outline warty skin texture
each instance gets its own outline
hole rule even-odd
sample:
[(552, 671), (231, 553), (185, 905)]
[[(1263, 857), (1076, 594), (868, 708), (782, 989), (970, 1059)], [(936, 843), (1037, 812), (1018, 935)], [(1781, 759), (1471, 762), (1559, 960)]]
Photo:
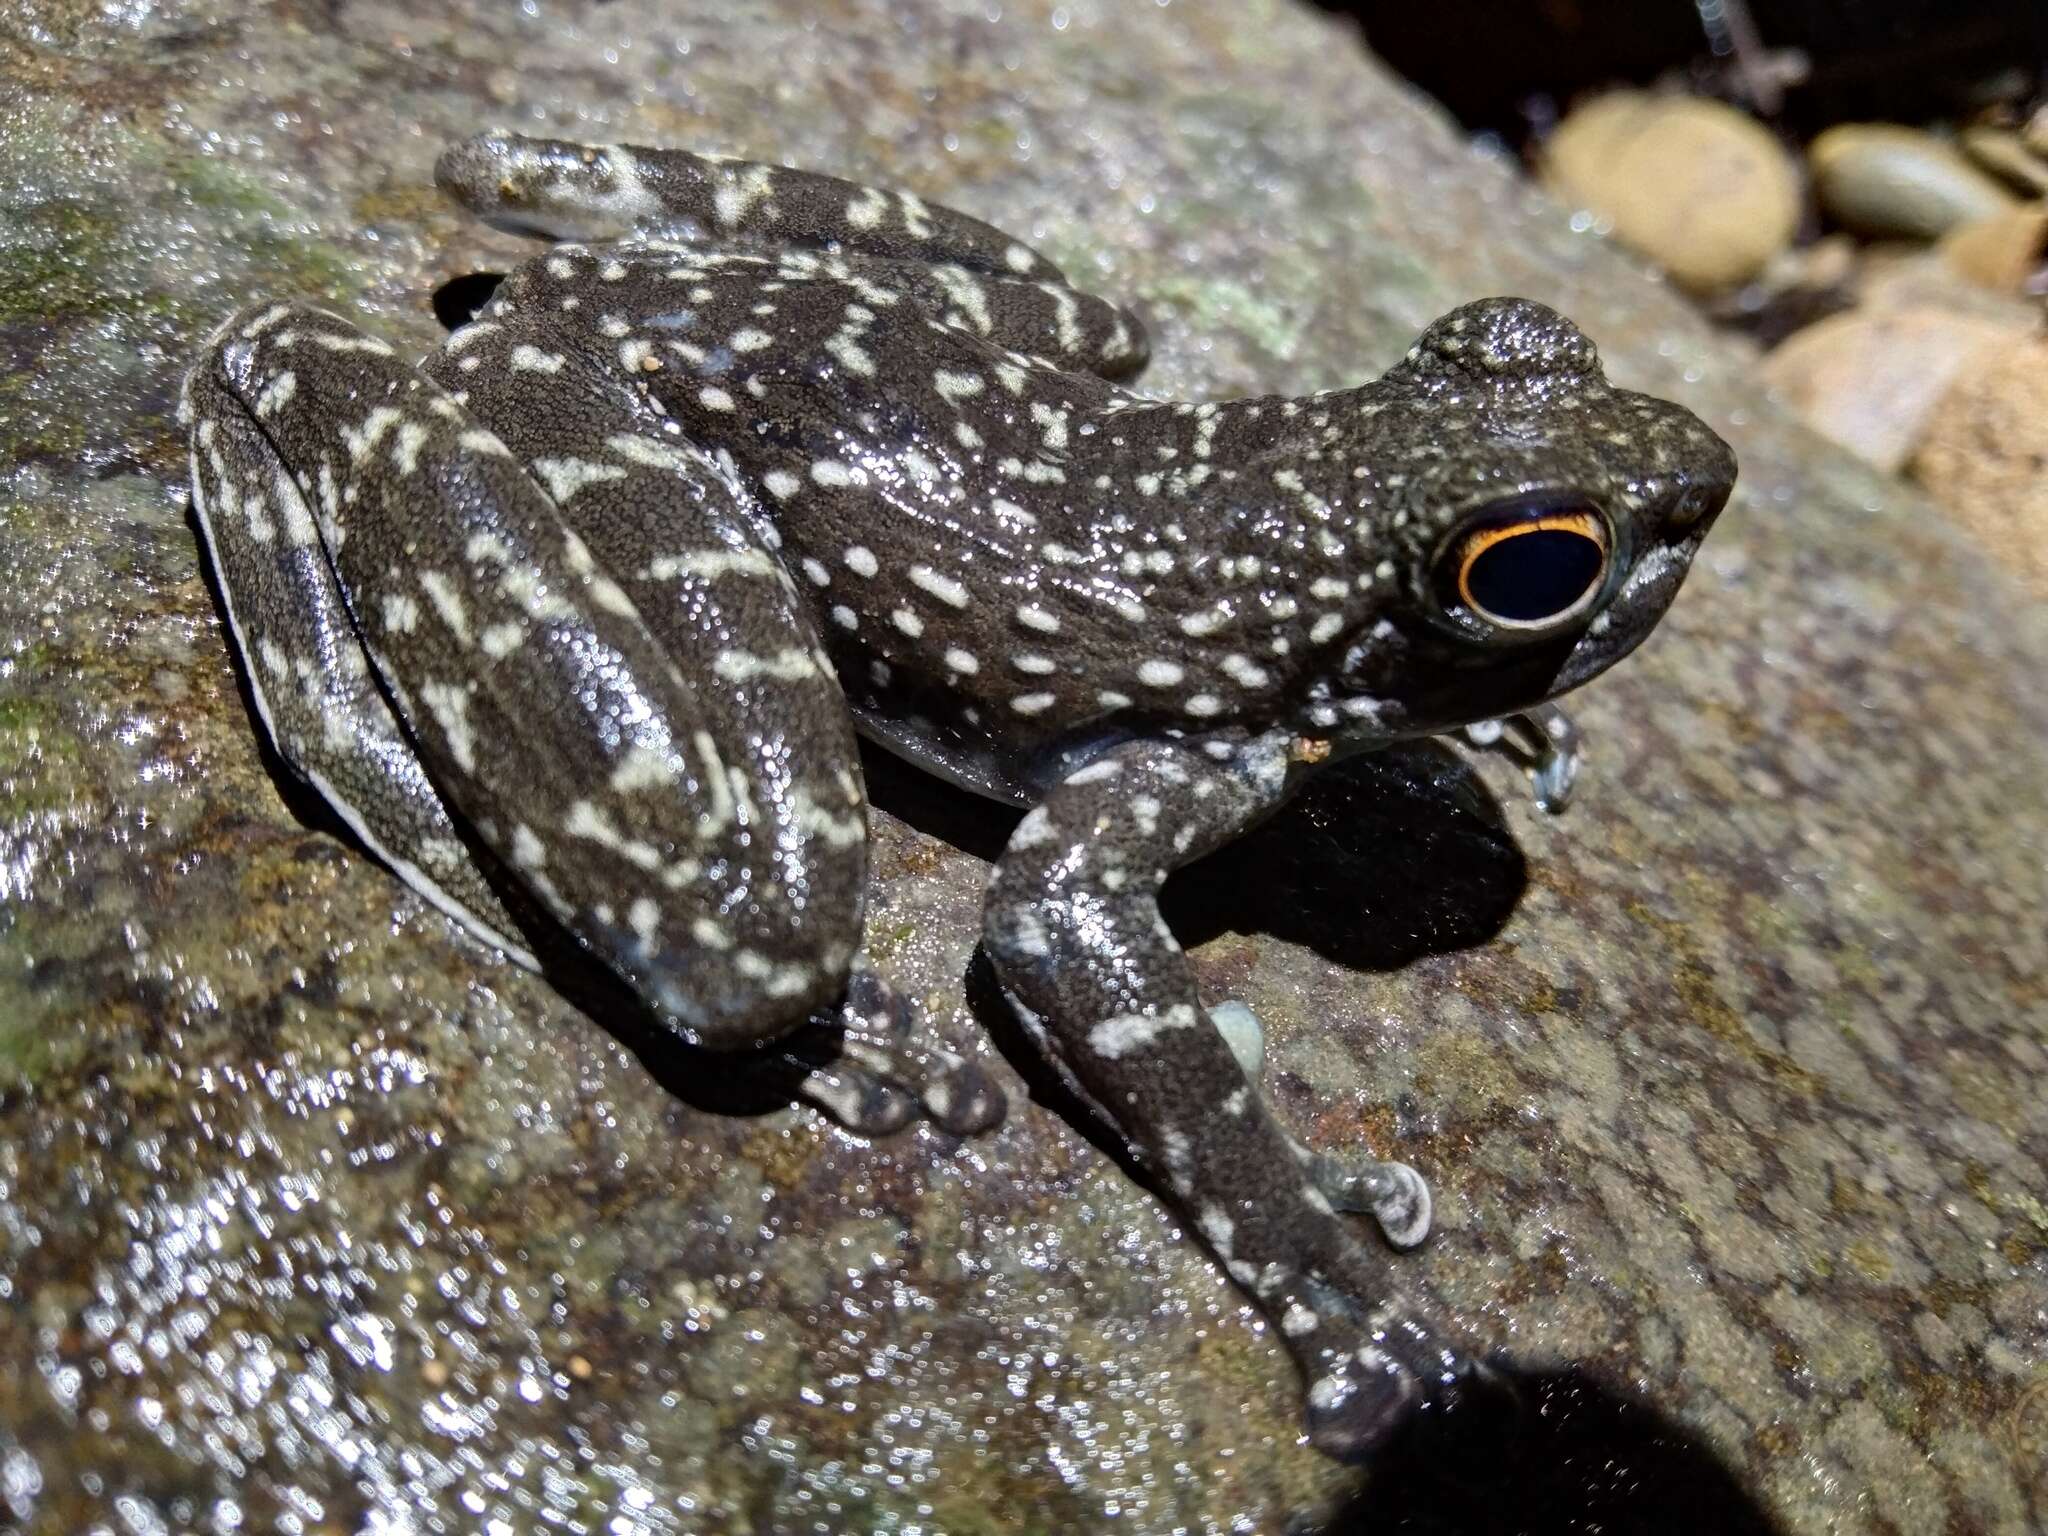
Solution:
[(984, 945), (1007, 991), (1051, 1057), (1270, 1320), (1305, 1372), (1311, 1435), (1334, 1455), (1362, 1454), (1413, 1408), (1449, 1403), (1476, 1369), (1338, 1212), (1370, 1209), (1398, 1245), (1427, 1234), (1427, 1188), (1403, 1164), (1310, 1157), (1275, 1120), (1205, 1008), (1156, 900), (1166, 876), (1271, 814), (1310, 772), (1348, 753), (1507, 715), (1560, 743), (1569, 730), (1546, 702), (1626, 655), (1662, 616), (1735, 476), (1726, 445), (1683, 408), (1609, 387), (1587, 338), (1539, 304), (1495, 298), (1446, 315), (1382, 379), (1352, 390), (1197, 405), (1142, 400), (1111, 382), (1143, 365), (1143, 327), (995, 228), (912, 197), (735, 160), (484, 135), (442, 156), (440, 184), (492, 223), (556, 238), (418, 370), (341, 319), (298, 304), (257, 304), (225, 323), (187, 383), (196, 508), (263, 723), (280, 751), (411, 886), (528, 965), (519, 927), (467, 852), (469, 827), (513, 891), (619, 975), (653, 1013), (704, 1046), (762, 1048), (809, 1019), (846, 1029), (844, 1060), (806, 1079), (805, 1095), (860, 1129), (886, 1130), (922, 1107), (956, 1130), (989, 1123), (1000, 1104), (973, 1071), (907, 1046), (900, 1010), (857, 955), (866, 873), (865, 804), (854, 731), (978, 793), (1028, 808), (989, 883)]

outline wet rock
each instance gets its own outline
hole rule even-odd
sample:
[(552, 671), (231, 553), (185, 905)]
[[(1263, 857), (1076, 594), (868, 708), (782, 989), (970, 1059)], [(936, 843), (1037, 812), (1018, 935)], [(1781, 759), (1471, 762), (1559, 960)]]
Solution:
[(1610, 225), (1615, 238), (1648, 258), (1682, 287), (1705, 293), (1730, 288), (1754, 278), (1790, 242), (1800, 215), (1800, 182), (1796, 165), (1768, 130), (1733, 108), (1711, 100), (1616, 92), (1572, 110), (1544, 147), (1541, 174), (1563, 200), (1589, 209)]
[[(1754, 355), (1450, 126), (1309, 7), (1048, 0), (551, 0), (546, 6), (40, 1), (8, 30), (0, 133), (0, 1342), (0, 1523), (36, 1536), (96, 1531), (1101, 1531), (1354, 1530), (1456, 1506), (1664, 1531), (1616, 1501), (1680, 1489), (1697, 1529), (1819, 1531), (2024, 1532), (2041, 1524), (2038, 1436), (2048, 1342), (2048, 998), (2043, 607), (1911, 488), (1827, 446), (1759, 390)], [(1520, 292), (1571, 313), (1624, 384), (1685, 400), (1735, 443), (1743, 481), (1671, 615), (1642, 651), (1573, 699), (1588, 766), (1568, 816), (1542, 818), (1508, 763), (1381, 795), (1393, 827), (1311, 804), (1284, 887), (1317, 902), (1316, 921), (1248, 912), (1272, 883), (1238, 864), (1232, 901), (1195, 902), (1192, 955), (1212, 998), (1244, 998), (1267, 1024), (1267, 1091), (1313, 1147), (1398, 1154), (1433, 1179), (1440, 1231), (1388, 1273), (1487, 1350), (1575, 1373), (1525, 1394), (1500, 1456), (1438, 1444), (1368, 1475), (1329, 1464), (1300, 1442), (1300, 1382), (1215, 1266), (1051, 1092), (1036, 1101), (962, 1003), (996, 818), (975, 807), (941, 830), (878, 812), (869, 936), (883, 967), (1010, 1090), (1010, 1123), (971, 1142), (921, 1131), (871, 1146), (796, 1111), (712, 1113), (687, 1063), (624, 1039), (427, 910), (266, 766), (187, 521), (176, 380), (205, 327), (259, 293), (316, 298), (411, 351), (435, 341), (434, 291), (529, 251), (450, 212), (430, 191), (437, 147), (492, 121), (745, 153), (881, 179), (993, 218), (1151, 314), (1159, 343), (1146, 390), (1191, 399), (1338, 385), (1391, 365), (1430, 317), (1477, 295)]]
[(1931, 412), (1922, 442), (1912, 462), (1912, 473), (1955, 520), (1997, 560), (2030, 586), (2038, 598), (2048, 600), (2048, 338), (2038, 335), (2005, 343), (1972, 360)]
[(1861, 235), (1935, 239), (1956, 226), (2004, 211), (2017, 202), (2014, 194), (1947, 142), (1919, 130), (1892, 124), (1843, 124), (1825, 131), (1809, 147), (1809, 161), (1822, 210), (1836, 223)]
[(1899, 308), (1862, 308), (1826, 318), (1791, 335), (1763, 359), (1763, 376), (1815, 430), (1879, 468), (1894, 472), (1904, 465), (1920, 441), (1929, 416), (1952, 383), (1975, 362), (2014, 337), (2014, 328), (1996, 321), (1928, 305)]
[(1981, 286), (2002, 293), (2019, 294), (2039, 291), (2048, 261), (2048, 206), (2033, 202), (1958, 226), (1942, 238), (1938, 247), (1944, 260), (1957, 272)]

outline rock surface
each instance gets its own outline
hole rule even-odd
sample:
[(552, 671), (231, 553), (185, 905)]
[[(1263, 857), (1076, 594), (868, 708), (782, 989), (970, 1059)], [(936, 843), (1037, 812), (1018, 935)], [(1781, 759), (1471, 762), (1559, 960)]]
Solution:
[[(1605, 1459), (1411, 1462), (1358, 1479), (1299, 1443), (1298, 1382), (1223, 1279), (1117, 1165), (1004, 1074), (1018, 1106), (1004, 1131), (967, 1144), (924, 1133), (869, 1147), (788, 1108), (742, 1119), (702, 1109), (701, 1065), (626, 1045), (422, 907), (278, 787), (258, 754), (186, 519), (174, 386), (203, 328), (253, 293), (301, 294), (350, 308), (405, 347), (431, 343), (430, 289), (520, 252), (439, 204), (427, 173), (438, 145), (488, 122), (738, 151), (895, 182), (1000, 221), (1157, 320), (1150, 390), (1195, 396), (1337, 385), (1387, 366), (1428, 318), (1467, 297), (1523, 292), (1576, 316), (1624, 383), (1685, 399), (1737, 444), (1743, 487), (1661, 635), (1576, 703), (1592, 754), (1579, 804), (1546, 822), (1502, 763), (1288, 833), (1298, 866), (1268, 921), (1209, 910), (1194, 955), (1212, 995), (1248, 998), (1270, 1026), (1266, 1089), (1317, 1146), (1377, 1145), (1434, 1179), (1441, 1230), (1402, 1273), (1484, 1343), (1647, 1401), (1621, 1415), (1664, 1448), (1691, 1440), (1788, 1531), (2023, 1531), (2048, 1519), (2048, 1095), (2045, 628), (2040, 607), (1905, 488), (1829, 448), (1761, 397), (1753, 360), (1384, 75), (1345, 30), (1281, 0), (1133, 7), (1092, 0), (269, 5), (23, 0), (0, 21), (0, 521), (9, 568), (0, 590), (0, 1519), (24, 1530), (1208, 1531), (1350, 1528), (1407, 1509), (1421, 1531), (1476, 1485), (1496, 1520)], [(874, 946), (970, 1050), (990, 1051), (956, 1008), (972, 945), (988, 821), (963, 811), (943, 839), (879, 816)], [(1252, 861), (1221, 894), (1255, 896), (1278, 864)]]
[(1586, 208), (1609, 224), (1614, 238), (1642, 254), (1681, 286), (1704, 294), (1735, 287), (1758, 275), (1792, 241), (1801, 211), (1801, 176), (1790, 156), (1766, 128), (1733, 107), (1707, 99), (1621, 91), (1598, 98), (1570, 112), (1543, 149), (1543, 179), (1568, 203)]

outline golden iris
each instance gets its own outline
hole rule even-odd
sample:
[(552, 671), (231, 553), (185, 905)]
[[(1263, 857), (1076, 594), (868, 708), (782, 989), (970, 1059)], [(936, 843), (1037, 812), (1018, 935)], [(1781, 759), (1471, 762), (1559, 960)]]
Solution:
[(1590, 508), (1578, 507), (1547, 511), (1480, 525), (1464, 535), (1453, 548), (1457, 596), (1473, 614), (1491, 624), (1508, 629), (1548, 628), (1576, 615), (1589, 606), (1602, 585), (1610, 555), (1608, 530), (1600, 516)]

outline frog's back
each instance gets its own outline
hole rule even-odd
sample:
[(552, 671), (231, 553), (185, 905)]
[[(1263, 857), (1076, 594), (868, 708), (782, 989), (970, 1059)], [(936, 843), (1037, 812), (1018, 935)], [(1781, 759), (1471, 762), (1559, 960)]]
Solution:
[[(1282, 402), (1237, 409), (1144, 403), (1099, 377), (996, 345), (906, 281), (904, 264), (657, 252), (623, 262), (613, 251), (620, 316), (598, 320), (614, 332), (620, 360), (692, 440), (724, 444), (775, 531), (865, 732), (895, 750), (980, 792), (1027, 803), (1102, 746), (1174, 722), (1206, 729), (1269, 714), (1294, 673), (1301, 605), (1276, 593), (1314, 580), (1294, 531), (1258, 516), (1259, 496), (1232, 492), (1242, 470), (1210, 463), (1259, 464), (1285, 432)], [(583, 256), (558, 251), (521, 276), (521, 302), (545, 302), (548, 281), (577, 287)], [(1342, 549), (1305, 557), (1341, 565)], [(753, 431), (733, 431), (735, 413), (751, 418)], [(1044, 341), (1061, 345), (1055, 312)]]

